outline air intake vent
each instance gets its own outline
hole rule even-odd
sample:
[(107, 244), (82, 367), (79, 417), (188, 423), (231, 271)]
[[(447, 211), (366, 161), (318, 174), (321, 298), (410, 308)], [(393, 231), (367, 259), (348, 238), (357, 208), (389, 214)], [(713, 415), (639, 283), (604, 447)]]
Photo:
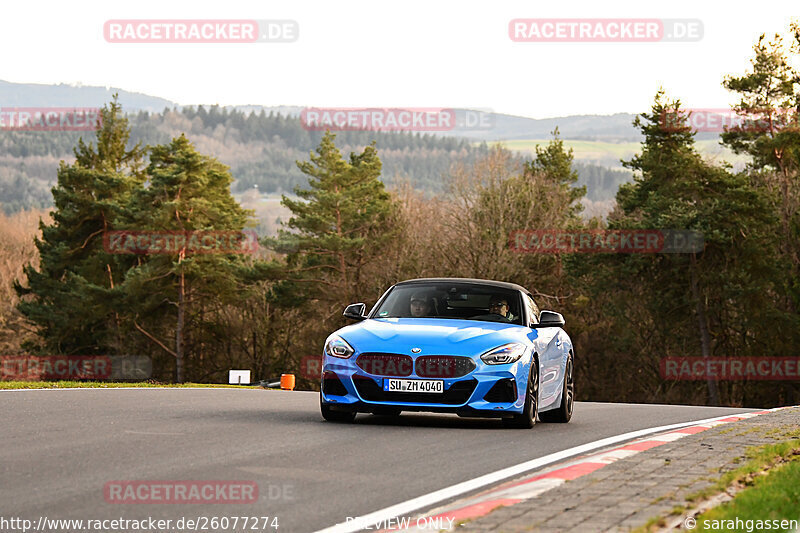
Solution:
[(382, 376), (410, 376), (414, 367), (412, 358), (408, 355), (387, 353), (372, 353), (368, 352), (360, 355), (357, 360), (358, 367), (368, 374)]
[(469, 357), (449, 356), (435, 356), (421, 356), (416, 359), (415, 367), (417, 375), (421, 377), (434, 378), (456, 378), (464, 376), (475, 370), (476, 366), (473, 360)]
[(477, 386), (477, 380), (471, 379), (456, 382), (441, 394), (398, 392), (387, 392), (371, 378), (363, 376), (353, 375), (353, 382), (360, 396), (365, 400), (371, 402), (391, 402), (460, 405), (467, 402)]
[(512, 403), (516, 400), (517, 394), (516, 383), (514, 379), (510, 378), (498, 380), (495, 384), (484, 396), (484, 401), (495, 403)]

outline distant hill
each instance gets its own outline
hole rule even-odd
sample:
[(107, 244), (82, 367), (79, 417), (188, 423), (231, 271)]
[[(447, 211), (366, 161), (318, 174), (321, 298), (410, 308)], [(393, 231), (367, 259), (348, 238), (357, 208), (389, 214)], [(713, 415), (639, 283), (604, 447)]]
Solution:
[[(619, 113), (611, 115), (578, 115), (539, 119), (492, 112), (487, 110), (455, 109), (457, 126), (454, 130), (431, 133), (436, 136), (466, 138), (475, 141), (505, 141), (548, 138), (557, 126), (563, 139), (617, 143), (642, 142), (642, 135), (631, 125), (636, 115), (631, 113)], [(115, 92), (119, 93), (120, 101), (127, 112), (138, 111), (160, 112), (167, 108), (181, 108), (187, 103), (177, 103), (166, 99), (116, 88), (62, 84), (54, 85), (15, 83), (0, 81), (0, 106), (53, 106), (98, 107), (109, 101)], [(299, 116), (304, 106), (289, 105), (271, 106), (251, 104), (223, 107), (230, 111), (274, 113), (295, 118)], [(703, 133), (696, 136), (698, 140), (717, 139), (717, 134)], [(486, 127), (474, 127), (477, 116)]]
[(177, 104), (165, 99), (144, 94), (127, 91), (117, 88), (60, 84), (54, 85), (19, 83), (14, 83), (0, 80), (0, 108), (7, 107), (100, 107), (110, 101), (114, 93), (119, 93), (120, 102), (126, 110), (163, 111), (164, 108), (174, 108)]
[[(586, 140), (609, 142), (640, 142), (642, 138), (638, 131), (633, 128), (632, 123), (635, 115), (627, 113), (620, 113), (612, 115), (582, 115), (541, 119), (536, 119), (504, 114), (491, 113), (488, 119), (492, 126), (490, 130), (459, 128), (446, 134), (467, 137), (472, 139), (489, 141), (500, 140), (533, 139), (550, 138), (553, 131), (558, 127), (561, 137), (565, 139)], [(457, 116), (470, 112), (465, 110), (457, 110)]]
[[(628, 113), (620, 113), (612, 115), (581, 115), (541, 119), (535, 119), (513, 115), (494, 113), (489, 111), (457, 108), (455, 112), (457, 126), (453, 130), (431, 132), (435, 135), (445, 137), (463, 137), (478, 141), (487, 141), (549, 138), (557, 126), (562, 138), (566, 139), (585, 140), (620, 143), (625, 142), (641, 142), (642, 136), (631, 125), (636, 115)], [(239, 111), (259, 113), (262, 109), (268, 114), (272, 112), (292, 117), (299, 117), (304, 108), (300, 106), (274, 106), (238, 105), (232, 107)]]
[[(537, 119), (477, 110), (455, 109), (457, 124), (462, 124), (453, 130), (432, 133), (437, 136), (448, 137), (461, 137), (481, 141), (547, 138), (557, 126), (563, 138), (612, 142), (640, 142), (640, 137), (631, 125), (634, 114), (622, 113), (608, 116), (598, 115), (584, 115), (541, 119)], [(8, 82), (0, 80), (0, 107), (34, 107), (39, 106), (62, 107), (99, 107), (110, 101), (114, 93), (119, 93), (120, 101), (126, 111), (160, 112), (167, 108), (182, 108), (183, 104), (158, 97), (128, 91), (118, 88), (61, 84), (53, 85)], [(246, 113), (263, 111), (267, 114), (274, 113), (298, 118), (304, 106), (289, 106), (237, 105), (225, 107), (229, 110), (236, 110)], [(479, 115), (489, 129), (470, 127)]]

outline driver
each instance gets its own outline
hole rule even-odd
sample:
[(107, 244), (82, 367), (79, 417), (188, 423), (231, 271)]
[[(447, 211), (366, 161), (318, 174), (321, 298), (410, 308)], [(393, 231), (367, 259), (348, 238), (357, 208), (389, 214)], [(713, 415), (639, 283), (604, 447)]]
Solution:
[(498, 314), (506, 318), (510, 318), (509, 311), (509, 307), (507, 299), (501, 296), (492, 296), (489, 307), (489, 312), (493, 314)]
[(424, 293), (419, 292), (412, 295), (410, 301), (410, 309), (412, 317), (425, 317), (431, 315), (432, 306), (429, 297)]

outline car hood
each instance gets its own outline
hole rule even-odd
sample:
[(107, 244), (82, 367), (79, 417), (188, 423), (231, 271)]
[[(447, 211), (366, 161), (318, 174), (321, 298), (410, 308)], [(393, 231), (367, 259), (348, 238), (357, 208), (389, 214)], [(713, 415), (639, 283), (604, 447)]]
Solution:
[[(510, 342), (519, 342), (529, 344), (537, 335), (536, 331), (518, 325), (468, 320), (420, 318), (384, 318), (380, 319), (370, 319), (342, 328), (336, 332), (358, 352), (386, 352), (413, 355), (455, 355), (478, 356), (491, 349)], [(412, 348), (419, 348), (420, 352), (415, 354), (411, 352)]]

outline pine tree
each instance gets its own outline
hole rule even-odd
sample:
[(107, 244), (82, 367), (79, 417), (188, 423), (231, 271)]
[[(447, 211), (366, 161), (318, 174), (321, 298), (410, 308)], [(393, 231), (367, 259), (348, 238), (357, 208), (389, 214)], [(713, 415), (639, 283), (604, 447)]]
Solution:
[(380, 180), (381, 164), (374, 142), (359, 153), (351, 153), (348, 161), (344, 159), (334, 143), (335, 135), (327, 131), (315, 152), (310, 153), (310, 161), (297, 162), (298, 167), (309, 179), (308, 189), (296, 188), (297, 201), (284, 196), (281, 203), (293, 212), (282, 234), (280, 250), (287, 251), (287, 274), (295, 288), (307, 298), (320, 298), (331, 303), (364, 298), (365, 290), (363, 275), (365, 266), (390, 243), (393, 235), (392, 221), (396, 211), (396, 205)]
[(93, 297), (93, 288), (112, 288), (121, 281), (129, 260), (108, 254), (103, 249), (103, 233), (112, 230), (131, 195), (140, 188), (144, 180), (142, 169), (143, 151), (139, 145), (128, 148), (130, 129), (115, 95), (115, 99), (101, 110), (101, 122), (96, 133), (96, 144), (87, 144), (81, 139), (74, 151), (76, 160), (73, 164), (60, 163), (57, 185), (52, 190), (55, 209), (52, 213), (53, 223), (39, 222), (43, 238), (35, 240), (41, 260), (38, 269), (30, 264), (24, 269), (28, 286), (16, 283), (15, 288), (20, 296), (27, 296), (17, 305), (22, 314), (38, 328), (43, 345), (31, 348), (50, 353), (105, 353), (122, 350), (117, 337), (109, 335), (115, 321), (112, 311), (104, 300)]
[[(194, 346), (187, 347), (187, 339), (203, 337), (202, 330), (208, 325), (206, 313), (226, 303), (236, 302), (244, 290), (256, 280), (247, 278), (248, 266), (243, 256), (231, 253), (210, 253), (194, 255), (185, 248), (175, 253), (142, 256), (137, 265), (127, 272), (125, 282), (109, 294), (136, 330), (166, 353), (174, 357), (176, 382), (183, 382), (186, 376), (185, 367), (190, 348), (202, 354), (202, 347)], [(147, 169), (148, 184), (133, 195), (128, 210), (126, 229), (160, 232), (223, 232), (227, 235), (242, 231), (250, 221), (252, 213), (242, 208), (230, 194), (232, 178), (228, 168), (214, 159), (198, 153), (185, 136), (181, 135), (168, 144), (151, 148), (150, 163)]]
[[(706, 163), (694, 148), (694, 132), (688, 127), (664, 128), (664, 116), (674, 116), (679, 124), (687, 118), (678, 101), (667, 101), (662, 89), (656, 96), (651, 112), (641, 114), (634, 123), (645, 137), (641, 154), (623, 164), (636, 172), (633, 183), (622, 185), (617, 195), (618, 208), (609, 216), (609, 228), (614, 229), (682, 229), (699, 231), (705, 240), (702, 253), (637, 255), (610, 258), (617, 266), (612, 272), (615, 277), (625, 276), (621, 284), (631, 282), (647, 296), (651, 323), (664, 324), (665, 343), (679, 346), (682, 334), (686, 336), (688, 346), (698, 346), (703, 357), (735, 355), (758, 345), (763, 324), (753, 318), (770, 307), (769, 294), (773, 271), (768, 258), (775, 241), (769, 234), (774, 219), (768, 209), (764, 195), (751, 186), (746, 176)], [(716, 381), (707, 381), (709, 403), (719, 404), (721, 400)], [(630, 305), (623, 297), (618, 313), (624, 317)], [(667, 352), (662, 345), (661, 357)]]
[(536, 157), (526, 164), (526, 172), (529, 176), (539, 173), (543, 175), (546, 182), (556, 189), (547, 196), (554, 199), (558, 196), (559, 203), (567, 212), (567, 216), (573, 224), (578, 222), (580, 213), (583, 207), (580, 201), (586, 194), (586, 186), (575, 187), (579, 177), (577, 172), (573, 167), (574, 156), (572, 148), (565, 150), (563, 142), (560, 138), (558, 127), (552, 132), (553, 138), (543, 149), (537, 144), (535, 148)]
[[(727, 76), (722, 85), (741, 98), (733, 110), (744, 118), (743, 125), (730, 128), (722, 135), (723, 143), (736, 153), (750, 156), (749, 169), (755, 183), (769, 193), (780, 216), (781, 252), (789, 273), (782, 308), (798, 313), (800, 306), (800, 72), (794, 69), (780, 35), (776, 35), (772, 41), (766, 41), (763, 33), (754, 46), (754, 56), (751, 60), (752, 70), (740, 76)], [(796, 56), (800, 53), (800, 26), (796, 23), (791, 27), (795, 40), (792, 50)]]

